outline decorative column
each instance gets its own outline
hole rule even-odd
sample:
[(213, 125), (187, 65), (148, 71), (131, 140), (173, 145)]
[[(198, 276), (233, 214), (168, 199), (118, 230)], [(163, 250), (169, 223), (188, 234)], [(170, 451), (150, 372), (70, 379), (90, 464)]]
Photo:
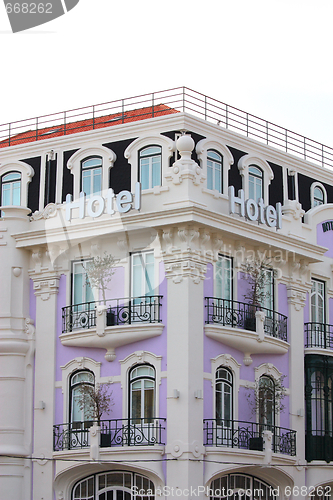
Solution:
[(16, 249), (16, 240), (12, 235), (29, 230), (29, 220), (27, 216), (30, 210), (23, 207), (5, 207), (5, 217), (0, 222), (0, 240), (2, 265), (0, 271), (0, 275), (2, 286), (0, 290), (0, 455), (0, 497), (4, 499), (24, 500), (29, 497), (31, 488), (31, 460), (23, 458), (31, 455), (32, 409), (32, 374), (34, 343), (34, 329), (32, 320), (28, 317), (29, 311), (29, 303), (28, 268), (29, 256), (25, 249)]
[(53, 462), (45, 459), (53, 457), (53, 428), (54, 420), (55, 382), (56, 327), (57, 303), (57, 296), (60, 276), (51, 266), (47, 254), (40, 250), (33, 252), (32, 258), (35, 263), (35, 269), (29, 272), (33, 280), (36, 299), (36, 336), (35, 369), (34, 412), (34, 450), (33, 455), (35, 459), (33, 470), (33, 479), (34, 489), (33, 500), (37, 500), (50, 498), (53, 485), (54, 471)]
[(296, 486), (300, 486), (305, 485), (305, 470), (303, 466), (305, 463), (305, 430), (304, 385), (304, 308), (306, 300), (306, 295), (309, 290), (309, 284), (305, 282), (304, 278), (306, 274), (307, 268), (302, 262), (293, 262), (290, 267), (291, 271), (291, 276), (287, 285), (288, 307), (288, 339), (290, 344), (289, 359), (289, 384), (290, 392), (289, 401), (290, 427), (297, 431), (296, 442), (296, 449), (299, 467), (297, 468), (298, 472), (294, 476)]

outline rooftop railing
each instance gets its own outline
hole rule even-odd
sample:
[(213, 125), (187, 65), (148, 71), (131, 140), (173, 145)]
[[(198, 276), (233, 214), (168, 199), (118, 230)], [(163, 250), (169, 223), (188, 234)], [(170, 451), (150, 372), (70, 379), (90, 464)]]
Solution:
[(222, 128), (232, 131), (300, 158), (324, 167), (333, 167), (333, 149), (320, 143), (225, 103), (212, 98), (186, 87), (179, 87), (171, 89), (112, 101), (100, 104), (64, 111), (0, 125), (0, 148), (96, 129), (179, 112), (185, 112), (218, 125)]
[(233, 300), (210, 297), (206, 297), (206, 324), (219, 324), (223, 326), (228, 326), (232, 328), (238, 328), (252, 331), (256, 331), (256, 323), (255, 312), (259, 310), (265, 313), (264, 328), (265, 334), (287, 342), (287, 317), (278, 312), (261, 307)]

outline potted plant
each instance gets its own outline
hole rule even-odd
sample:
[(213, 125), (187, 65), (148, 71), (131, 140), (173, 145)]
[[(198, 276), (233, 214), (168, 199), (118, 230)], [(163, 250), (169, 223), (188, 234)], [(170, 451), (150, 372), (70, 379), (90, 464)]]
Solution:
[(268, 286), (270, 283), (270, 276), (267, 271), (268, 269), (269, 263), (259, 259), (254, 260), (248, 260), (244, 265), (244, 272), (248, 285), (247, 291), (244, 295), (244, 298), (250, 306), (248, 310), (245, 312), (244, 325), (246, 330), (256, 331), (256, 311), (260, 311), (264, 304), (265, 300), (269, 299), (271, 295)]
[[(106, 291), (108, 288), (108, 284), (110, 283), (115, 272), (115, 267), (117, 260), (110, 254), (104, 252), (104, 256), (96, 256), (86, 264), (86, 277), (87, 283), (93, 288), (101, 292), (102, 296), (103, 305), (97, 307), (107, 310), (106, 305)], [(112, 326), (115, 324), (115, 314), (110, 307), (106, 314), (106, 326)]]

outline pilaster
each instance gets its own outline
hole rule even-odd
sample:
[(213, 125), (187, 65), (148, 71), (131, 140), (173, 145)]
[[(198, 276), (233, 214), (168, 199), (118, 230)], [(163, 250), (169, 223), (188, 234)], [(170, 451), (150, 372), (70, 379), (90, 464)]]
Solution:
[[(33, 287), (36, 298), (36, 341), (35, 364), (34, 421), (34, 448), (33, 455), (35, 459), (33, 469), (34, 491), (33, 499), (50, 498), (54, 476), (53, 462), (45, 459), (53, 457), (53, 440), (54, 408), (55, 396), (54, 392), (55, 382), (56, 334), (57, 298), (60, 276), (57, 270), (52, 267), (48, 254), (41, 248), (33, 252), (32, 259), (35, 265), (29, 272), (33, 282)], [(44, 433), (39, 433), (37, 429), (43, 429)]]

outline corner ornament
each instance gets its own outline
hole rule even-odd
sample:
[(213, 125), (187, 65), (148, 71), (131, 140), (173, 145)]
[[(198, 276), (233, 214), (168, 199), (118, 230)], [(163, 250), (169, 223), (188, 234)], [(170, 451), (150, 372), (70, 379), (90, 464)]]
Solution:
[(291, 288), (287, 287), (287, 293), (288, 303), (289, 303), (293, 304), (296, 311), (300, 311), (305, 305), (306, 299), (306, 293), (303, 291), (293, 288)]

